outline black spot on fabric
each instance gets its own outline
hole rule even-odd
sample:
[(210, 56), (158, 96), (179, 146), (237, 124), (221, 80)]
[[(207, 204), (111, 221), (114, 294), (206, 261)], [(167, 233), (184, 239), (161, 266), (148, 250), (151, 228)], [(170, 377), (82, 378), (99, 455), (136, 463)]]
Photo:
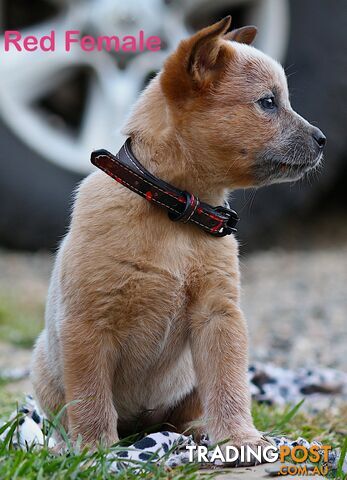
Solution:
[(25, 420), (26, 419), (23, 418), (19, 419), (18, 423), (19, 425), (23, 425), (25, 421)]
[(272, 400), (268, 399), (260, 399), (257, 401), (261, 404), (267, 405), (271, 406), (273, 404)]
[(264, 385), (269, 383), (273, 384), (277, 383), (277, 381), (271, 377), (262, 372), (260, 372), (255, 374), (251, 381), (259, 390), (262, 395), (266, 394), (265, 393), (265, 391), (263, 388)]
[(128, 452), (126, 451), (120, 451), (122, 452), (117, 452), (117, 456), (123, 458), (129, 457), (128, 456)]
[(162, 443), (162, 447), (165, 453), (169, 450), (169, 448), (167, 444), (166, 443)]
[(276, 380), (271, 377), (264, 372), (258, 372), (254, 377), (253, 376), (252, 383), (261, 389), (262, 386), (269, 383), (276, 383)]
[(29, 410), (27, 408), (23, 407), (19, 410), (21, 413), (28, 414), (29, 412)]
[(144, 453), (144, 452), (139, 454), (139, 459), (146, 461), (147, 461), (153, 458), (153, 453)]
[(172, 468), (177, 467), (177, 463), (175, 462), (171, 462), (170, 465)]
[(144, 438), (134, 444), (133, 447), (139, 449), (143, 450), (154, 446), (157, 444), (152, 438), (148, 437), (144, 437)]
[(281, 396), (286, 397), (288, 396), (288, 388), (285, 386), (281, 386), (280, 388), (280, 392)]
[(249, 368), (250, 373), (251, 372), (255, 372), (256, 370), (255, 366), (251, 365)]
[(325, 388), (323, 386), (317, 385), (307, 385), (301, 388), (300, 389), (300, 393), (304, 394), (305, 395), (310, 395), (316, 393), (327, 393)]
[(169, 436), (169, 432), (165, 431), (161, 432), (164, 436)]
[(35, 409), (32, 414), (32, 418), (35, 423), (39, 424), (41, 422), (41, 418), (40, 417), (37, 413)]
[(295, 442), (291, 442), (291, 446), (293, 447), (298, 446), (298, 442), (294, 441)]

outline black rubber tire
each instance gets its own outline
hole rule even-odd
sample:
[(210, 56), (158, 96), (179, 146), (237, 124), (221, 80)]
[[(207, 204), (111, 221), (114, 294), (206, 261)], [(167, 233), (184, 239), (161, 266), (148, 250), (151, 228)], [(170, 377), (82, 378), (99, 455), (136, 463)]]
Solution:
[[(311, 184), (304, 182), (291, 186), (284, 184), (258, 190), (254, 200), (249, 205), (253, 192), (235, 192), (232, 203), (238, 210), (241, 216), (239, 237), (246, 248), (262, 245), (266, 245), (269, 235), (294, 213), (304, 216), (321, 195), (331, 190), (341, 171), (345, 173), (344, 160), (347, 152), (346, 119), (347, 79), (347, 38), (344, 31), (347, 21), (347, 0), (335, 0), (331, 2), (324, 0), (290, 0), (291, 33), (286, 64), (288, 68), (289, 80), (293, 106), (300, 114), (320, 127), (327, 136), (326, 165), (320, 179)], [(72, 191), (81, 177), (53, 165), (30, 150), (20, 141), (0, 121), (0, 139), (2, 146), (0, 157), (0, 243), (8, 247), (25, 249), (54, 248), (67, 229)]]
[(4, 124), (0, 121), (0, 139), (1, 143), (0, 160), (0, 241), (1, 245), (11, 248), (34, 250), (45, 248), (54, 249), (63, 235), (68, 225), (72, 191), (82, 177), (58, 167), (40, 157), (21, 142)]

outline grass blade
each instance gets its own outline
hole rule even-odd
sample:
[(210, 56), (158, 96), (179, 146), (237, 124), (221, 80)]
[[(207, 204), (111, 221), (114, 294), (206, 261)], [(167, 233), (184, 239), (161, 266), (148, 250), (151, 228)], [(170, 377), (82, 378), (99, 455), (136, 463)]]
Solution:
[(274, 428), (271, 432), (271, 434), (273, 434), (281, 431), (293, 418), (297, 413), (303, 404), (305, 400), (306, 399), (303, 399), (288, 411), (284, 413), (283, 417), (277, 422)]
[(346, 475), (343, 471), (343, 466), (344, 462), (347, 452), (347, 437), (346, 437), (342, 446), (341, 451), (340, 459), (339, 459), (336, 476), (337, 479), (346, 479), (347, 477), (347, 473)]

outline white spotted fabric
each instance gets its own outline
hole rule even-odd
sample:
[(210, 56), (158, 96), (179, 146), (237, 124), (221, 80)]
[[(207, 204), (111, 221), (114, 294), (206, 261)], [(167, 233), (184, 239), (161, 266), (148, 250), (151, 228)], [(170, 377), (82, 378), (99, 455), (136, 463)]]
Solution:
[(195, 445), (191, 436), (186, 436), (172, 432), (162, 431), (163, 432), (153, 433), (148, 435), (123, 451), (115, 452), (108, 455), (108, 459), (111, 461), (109, 469), (113, 472), (117, 472), (129, 466), (137, 466), (140, 462), (155, 461), (153, 462), (165, 461), (165, 465), (172, 468), (189, 462), (189, 454), (185, 447), (188, 445)]
[[(44, 418), (31, 395), (27, 395), (25, 403), (20, 409), (13, 412), (9, 418), (8, 422), (14, 421), (17, 417), (18, 421), (18, 426), (12, 438), (12, 445), (16, 448), (26, 449), (32, 446), (36, 446), (38, 448), (42, 447), (46, 445), (50, 448), (53, 448), (56, 444), (53, 438), (45, 439), (43, 432), (43, 420)], [(10, 428), (10, 425), (0, 436), (0, 441), (4, 441)]]
[(295, 370), (286, 369), (269, 364), (259, 364), (255, 363), (249, 367), (249, 380), (252, 397), (255, 401), (272, 405), (295, 405), (302, 399), (307, 398), (304, 404), (304, 408), (314, 412), (327, 408), (336, 403), (347, 401), (347, 374), (343, 372), (333, 369), (317, 369), (303, 368)]

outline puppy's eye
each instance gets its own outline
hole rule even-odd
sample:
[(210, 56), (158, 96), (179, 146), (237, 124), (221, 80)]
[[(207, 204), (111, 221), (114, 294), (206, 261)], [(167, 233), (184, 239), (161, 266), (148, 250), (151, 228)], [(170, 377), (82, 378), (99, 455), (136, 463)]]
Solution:
[(265, 110), (272, 110), (276, 108), (276, 105), (275, 100), (273, 96), (269, 96), (261, 99), (259, 101), (260, 106)]

